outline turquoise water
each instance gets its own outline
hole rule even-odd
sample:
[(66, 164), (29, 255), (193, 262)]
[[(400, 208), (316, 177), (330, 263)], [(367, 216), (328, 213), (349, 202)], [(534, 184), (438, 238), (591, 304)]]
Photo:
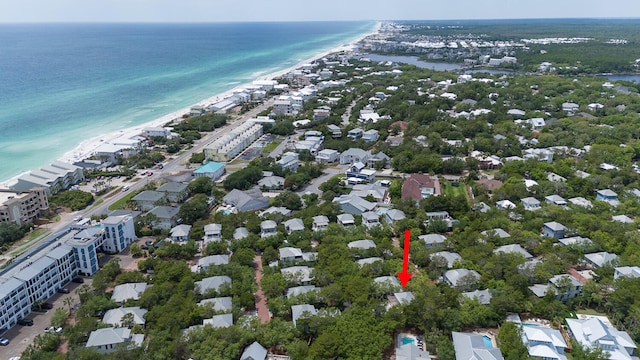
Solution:
[(408, 344), (413, 344), (415, 343), (415, 339), (406, 337), (405, 337), (403, 338), (402, 339), (402, 343), (403, 345)]
[(203, 24), (0, 24), (0, 105), (0, 181), (48, 163), (74, 148), (82, 141), (102, 134), (141, 124), (174, 112), (270, 73), (288, 68), (317, 54), (348, 42), (375, 30), (375, 22), (309, 22), (305, 23), (227, 23)]
[(482, 338), (483, 338), (484, 346), (487, 348), (493, 348), (493, 344), (491, 338), (485, 335), (483, 335)]

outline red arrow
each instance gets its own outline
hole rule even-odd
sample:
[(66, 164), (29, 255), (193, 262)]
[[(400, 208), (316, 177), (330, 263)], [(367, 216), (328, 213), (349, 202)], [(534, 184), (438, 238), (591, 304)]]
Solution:
[(404, 244), (403, 271), (397, 273), (403, 289), (407, 284), (413, 274), (408, 272), (408, 262), (410, 243), (410, 230), (405, 230)]

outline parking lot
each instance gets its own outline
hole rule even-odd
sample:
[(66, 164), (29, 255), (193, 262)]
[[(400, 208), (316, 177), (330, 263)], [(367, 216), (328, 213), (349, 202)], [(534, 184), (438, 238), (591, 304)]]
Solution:
[(71, 282), (64, 287), (70, 290), (69, 294), (56, 293), (54, 296), (47, 300), (47, 302), (53, 304), (53, 308), (43, 313), (32, 312), (25, 318), (33, 320), (34, 324), (31, 326), (25, 326), (17, 325), (0, 335), (10, 340), (10, 344), (0, 348), (0, 360), (7, 360), (13, 357), (20, 356), (22, 352), (26, 349), (28, 345), (33, 343), (33, 339), (38, 335), (44, 333), (45, 328), (50, 326), (51, 319), (56, 309), (60, 308), (69, 309), (63, 302), (65, 297), (72, 297), (75, 305), (79, 303), (79, 298), (75, 291), (78, 287), (86, 284), (90, 284), (91, 279), (84, 278), (85, 284), (80, 284)]

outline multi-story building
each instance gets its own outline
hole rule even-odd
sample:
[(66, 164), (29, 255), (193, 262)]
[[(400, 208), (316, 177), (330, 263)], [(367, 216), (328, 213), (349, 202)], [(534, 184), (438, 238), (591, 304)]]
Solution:
[(252, 121), (247, 121), (228, 134), (217, 139), (206, 147), (204, 150), (206, 159), (225, 162), (231, 160), (256, 140), (263, 134), (263, 126)]
[(135, 231), (132, 216), (125, 215), (127, 216), (110, 216), (102, 220), (101, 222), (105, 229), (105, 240), (103, 245), (103, 249), (108, 252), (113, 252), (118, 253), (122, 251), (136, 239)]
[(73, 185), (78, 183), (84, 180), (84, 174), (82, 168), (71, 164), (59, 161), (56, 161), (51, 164), (43, 167), (37, 170), (34, 170), (27, 174), (21, 175), (14, 184), (10, 186), (12, 190), (21, 191), (31, 190), (36, 187), (44, 187), (48, 196), (69, 188)]
[(48, 202), (45, 187), (37, 187), (30, 190), (24, 191), (4, 190), (0, 188), (0, 223), (15, 223), (19, 225), (31, 222), (38, 218), (41, 212), (48, 209)]

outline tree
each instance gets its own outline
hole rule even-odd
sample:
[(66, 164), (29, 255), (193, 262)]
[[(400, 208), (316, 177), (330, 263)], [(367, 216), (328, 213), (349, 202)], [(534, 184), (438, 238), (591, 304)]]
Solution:
[(0, 223), (0, 246), (4, 244), (9, 244), (20, 239), (24, 235), (24, 231), (17, 224), (13, 223)]
[(205, 218), (209, 214), (209, 210), (208, 199), (206, 195), (201, 194), (197, 194), (189, 200), (182, 204), (179, 210), (178, 215), (182, 220), (186, 224), (194, 224), (197, 220)]
[(72, 297), (68, 296), (63, 299), (63, 304), (68, 306), (69, 312), (70, 314), (71, 312), (71, 308), (74, 303), (74, 301)]
[(282, 206), (287, 208), (291, 210), (300, 210), (302, 207), (302, 202), (300, 198), (297, 194), (293, 192), (288, 191), (280, 194), (274, 198), (273, 206)]
[(213, 188), (213, 184), (212, 179), (206, 176), (202, 176), (190, 182), (188, 186), (188, 191), (192, 194), (201, 194), (210, 195)]
[(132, 245), (131, 243), (130, 252), (132, 257), (139, 257), (143, 255), (143, 252), (141, 246), (137, 243), (133, 243)]
[(121, 319), (121, 325), (122, 327), (131, 328), (135, 325), (135, 319), (133, 313), (129, 313), (131, 312), (124, 314)]
[(522, 343), (521, 336), (521, 330), (517, 324), (512, 322), (507, 321), (503, 323), (497, 336), (498, 343), (505, 360), (520, 360), (529, 358), (527, 347)]

